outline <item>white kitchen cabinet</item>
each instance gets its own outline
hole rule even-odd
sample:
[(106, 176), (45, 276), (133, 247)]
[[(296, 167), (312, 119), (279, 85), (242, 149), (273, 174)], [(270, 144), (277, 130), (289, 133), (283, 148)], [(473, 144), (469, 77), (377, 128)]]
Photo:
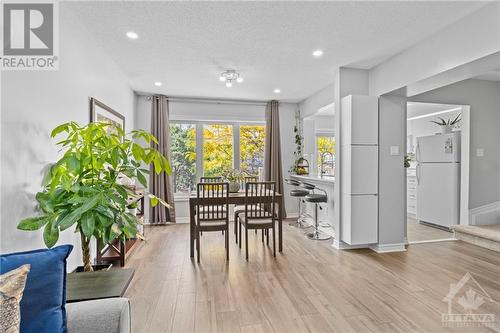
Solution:
[(378, 243), (378, 199), (377, 195), (354, 195), (342, 194), (342, 221), (349, 221), (341, 227), (342, 240), (349, 245), (360, 245)]
[(378, 163), (379, 159), (378, 136), (378, 98), (371, 96), (351, 95), (344, 97), (341, 101), (341, 171), (340, 176), (342, 197), (341, 202), (341, 223), (340, 232), (342, 241), (350, 245), (365, 245), (378, 243)]
[(353, 95), (349, 95), (342, 99), (341, 139), (342, 145), (378, 145), (378, 98), (373, 96)]
[(342, 145), (342, 155), (341, 164), (342, 170), (346, 170), (350, 169), (351, 172), (343, 173), (342, 182), (342, 192), (348, 194), (376, 194), (378, 191), (378, 146), (360, 146)]

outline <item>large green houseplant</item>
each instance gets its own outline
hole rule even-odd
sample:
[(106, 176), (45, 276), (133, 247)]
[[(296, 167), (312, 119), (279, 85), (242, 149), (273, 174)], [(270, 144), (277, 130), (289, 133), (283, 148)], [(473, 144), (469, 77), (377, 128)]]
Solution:
[[(157, 149), (141, 146), (142, 141), (148, 144), (158, 141), (153, 135), (145, 131), (135, 130), (126, 135), (121, 128), (106, 123), (91, 123), (83, 127), (72, 121), (56, 127), (51, 133), (51, 137), (65, 134), (65, 138), (57, 143), (63, 152), (62, 156), (48, 171), (43, 182), (43, 189), (36, 194), (40, 215), (27, 218), (19, 223), (18, 228), (22, 230), (37, 230), (43, 228), (43, 238), (46, 246), (50, 248), (56, 244), (60, 232), (74, 226), (76, 232), (80, 232), (83, 257), (84, 271), (92, 271), (90, 252), (90, 242), (93, 237), (100, 239), (106, 244), (118, 239), (125, 240), (140, 236), (137, 228), (140, 221), (127, 210), (127, 198), (134, 194), (130, 188), (116, 181), (123, 176), (139, 181), (143, 186), (147, 187), (146, 175), (150, 172), (144, 166), (153, 164), (156, 173), (166, 172), (170, 174), (170, 166), (166, 158)], [(159, 203), (168, 206), (166, 202), (151, 194), (147, 194), (153, 207)]]

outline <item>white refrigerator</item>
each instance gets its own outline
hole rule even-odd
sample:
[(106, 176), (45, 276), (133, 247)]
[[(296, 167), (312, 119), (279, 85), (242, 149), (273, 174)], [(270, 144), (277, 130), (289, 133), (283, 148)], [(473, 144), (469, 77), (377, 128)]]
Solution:
[(417, 164), (416, 172), (417, 180), (417, 221), (444, 227), (448, 227), (459, 223), (460, 193), (460, 132), (453, 132), (453, 133), (421, 137), (417, 138), (416, 156)]

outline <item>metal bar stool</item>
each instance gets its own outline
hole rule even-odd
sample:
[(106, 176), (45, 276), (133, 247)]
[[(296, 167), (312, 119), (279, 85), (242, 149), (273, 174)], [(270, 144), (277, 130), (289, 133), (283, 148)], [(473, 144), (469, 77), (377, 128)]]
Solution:
[(295, 227), (301, 228), (305, 228), (310, 227), (306, 222), (305, 224), (305, 216), (304, 212), (302, 208), (302, 201), (310, 192), (307, 190), (297, 188), (302, 184), (300, 182), (292, 179), (285, 179), (286, 182), (290, 185), (295, 187), (296, 188), (290, 191), (290, 196), (299, 198), (298, 199), (298, 218), (296, 223), (291, 223), (288, 225)]
[[(314, 193), (309, 194), (305, 197), (305, 201), (314, 204), (314, 229), (311, 233), (307, 233), (307, 238), (314, 240), (327, 240), (333, 237), (319, 230), (318, 211), (320, 203), (327, 203), (327, 192), (320, 188), (318, 188), (313, 185), (315, 188), (313, 189), (323, 192), (322, 194)], [(311, 183), (307, 185), (312, 185)]]
[[(318, 190), (324, 192), (326, 196), (326, 191), (322, 190), (324, 189), (319, 188), (315, 185), (310, 183), (302, 182), (302, 187), (310, 191), (314, 194), (315, 192), (313, 191)], [(332, 227), (332, 225), (330, 223), (326, 222), (318, 222), (320, 227)], [(313, 217), (305, 213), (305, 217), (311, 217), (311, 218)], [(321, 206), (319, 206), (319, 209), (322, 210)]]

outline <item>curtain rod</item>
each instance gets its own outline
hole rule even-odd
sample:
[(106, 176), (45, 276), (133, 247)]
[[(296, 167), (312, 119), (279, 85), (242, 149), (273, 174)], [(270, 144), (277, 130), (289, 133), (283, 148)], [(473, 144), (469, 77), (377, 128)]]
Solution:
[[(228, 100), (220, 99), (222, 100), (211, 99), (191, 98), (175, 97), (171, 97), (163, 96), (168, 100), (174, 102), (198, 103), (224, 104), (249, 105), (265, 106), (268, 102), (260, 101), (254, 101), (250, 100), (246, 101), (242, 100)], [(150, 100), (155, 96), (148, 96), (147, 99)]]

